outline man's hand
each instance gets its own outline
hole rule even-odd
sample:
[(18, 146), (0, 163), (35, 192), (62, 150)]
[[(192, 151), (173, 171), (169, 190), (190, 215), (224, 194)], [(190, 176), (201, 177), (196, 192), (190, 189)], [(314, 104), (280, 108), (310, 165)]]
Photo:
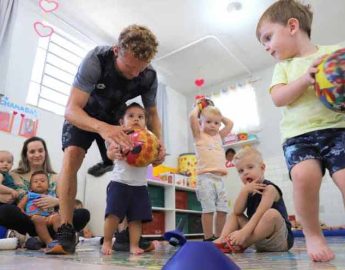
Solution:
[(100, 134), (104, 140), (110, 143), (115, 143), (121, 146), (121, 149), (125, 152), (126, 152), (130, 151), (133, 147), (133, 143), (131, 142), (130, 138), (127, 134), (128, 130), (127, 130), (120, 126), (111, 125), (107, 125), (101, 130)]
[(157, 159), (153, 162), (152, 163), (153, 166), (157, 166), (163, 163), (165, 159), (166, 154), (166, 150), (164, 146), (161, 142), (160, 140), (159, 145), (159, 150)]

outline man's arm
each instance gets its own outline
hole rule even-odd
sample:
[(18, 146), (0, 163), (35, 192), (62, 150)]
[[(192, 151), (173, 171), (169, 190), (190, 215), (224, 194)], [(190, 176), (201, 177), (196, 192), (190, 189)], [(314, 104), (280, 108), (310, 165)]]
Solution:
[(149, 118), (148, 121), (148, 127), (157, 137), (160, 141), (163, 141), (161, 128), (161, 122), (158, 113), (157, 106), (153, 106), (146, 108)]
[(151, 164), (155, 166), (156, 166), (163, 163), (165, 159), (166, 153), (166, 152), (163, 141), (161, 129), (161, 124), (157, 108), (156, 106), (151, 106), (146, 109), (148, 113), (149, 118), (148, 125), (149, 129), (156, 135), (159, 140), (159, 151), (157, 160), (156, 160)]
[(69, 97), (65, 112), (65, 119), (75, 126), (79, 128), (87, 131), (94, 132), (100, 134), (102, 138), (106, 141), (113, 141), (119, 144), (124, 147), (131, 148), (132, 146), (130, 139), (124, 131), (122, 127), (118, 126), (111, 125), (99, 120), (89, 116), (83, 109), (86, 105), (89, 98), (90, 94), (87, 93), (73, 86)]

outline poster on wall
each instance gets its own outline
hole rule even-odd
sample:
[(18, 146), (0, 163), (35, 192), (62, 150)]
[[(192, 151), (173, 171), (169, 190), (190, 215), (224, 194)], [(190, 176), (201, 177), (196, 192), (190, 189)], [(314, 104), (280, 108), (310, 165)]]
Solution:
[(0, 131), (10, 133), (14, 135), (22, 136), (28, 138), (33, 137), (31, 136), (36, 136), (37, 132), (38, 124), (38, 114), (37, 110), (27, 106), (18, 104), (13, 102), (6, 96), (3, 96), (0, 101)]

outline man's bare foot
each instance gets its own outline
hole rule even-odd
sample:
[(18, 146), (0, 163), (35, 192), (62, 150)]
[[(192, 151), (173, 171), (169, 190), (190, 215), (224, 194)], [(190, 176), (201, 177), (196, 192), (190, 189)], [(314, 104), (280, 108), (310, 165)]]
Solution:
[(101, 249), (103, 254), (106, 255), (111, 255), (113, 251), (112, 250), (112, 242), (104, 241)]
[(130, 253), (135, 255), (139, 255), (144, 253), (144, 250), (140, 248), (138, 247), (140, 246), (136, 246), (134, 247), (130, 247)]
[(309, 256), (313, 261), (318, 262), (326, 262), (331, 260), (335, 258), (334, 252), (330, 249), (327, 243), (325, 238), (323, 236), (315, 235), (317, 236), (312, 236), (306, 237), (306, 241), (307, 251)]

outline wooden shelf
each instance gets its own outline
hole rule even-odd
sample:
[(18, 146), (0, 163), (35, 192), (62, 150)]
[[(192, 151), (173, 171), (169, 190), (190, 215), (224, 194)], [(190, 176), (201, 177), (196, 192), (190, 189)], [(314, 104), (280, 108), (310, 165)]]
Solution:
[(238, 141), (233, 143), (224, 144), (223, 146), (224, 150), (227, 150), (229, 148), (237, 147), (245, 145), (254, 144), (258, 143), (259, 142), (257, 138), (254, 139)]
[[(185, 215), (189, 218), (200, 219), (202, 212), (193, 210), (183, 209), (176, 209), (176, 192), (183, 191), (189, 194), (195, 192), (195, 189), (193, 188), (171, 184), (165, 181), (161, 181), (152, 179), (148, 179), (148, 186), (155, 187), (160, 192), (164, 192), (164, 204), (158, 204), (151, 209), (160, 215), (164, 214), (164, 228), (163, 232), (174, 230), (176, 227), (176, 217), (181, 214)], [(106, 190), (109, 183), (109, 175), (106, 174), (100, 177), (94, 177), (90, 175), (87, 175), (85, 186), (85, 195), (86, 207), (93, 213), (90, 221), (90, 226), (96, 235), (103, 235), (104, 219), (104, 210), (106, 206)], [(163, 237), (162, 235), (149, 232), (144, 237), (157, 238)], [(201, 233), (196, 236), (192, 233), (190, 237), (195, 237), (202, 235)], [(192, 230), (193, 233), (196, 230)]]

